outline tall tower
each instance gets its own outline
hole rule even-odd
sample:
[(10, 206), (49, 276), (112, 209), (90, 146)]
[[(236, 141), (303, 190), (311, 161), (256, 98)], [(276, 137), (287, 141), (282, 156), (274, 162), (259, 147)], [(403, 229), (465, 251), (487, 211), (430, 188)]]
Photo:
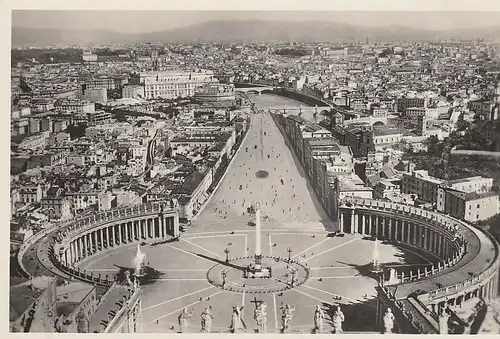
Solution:
[(419, 115), (417, 118), (417, 134), (420, 136), (425, 136), (426, 134), (426, 121), (427, 119), (425, 115)]

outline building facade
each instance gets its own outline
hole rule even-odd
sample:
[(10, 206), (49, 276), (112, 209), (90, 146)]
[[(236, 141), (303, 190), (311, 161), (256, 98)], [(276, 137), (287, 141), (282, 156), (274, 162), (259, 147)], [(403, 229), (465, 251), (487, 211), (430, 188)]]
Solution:
[(132, 74), (130, 78), (130, 84), (135, 85), (140, 85), (144, 86), (144, 98), (149, 99), (157, 98), (174, 99), (180, 97), (187, 97), (194, 96), (197, 89), (207, 84), (217, 82), (212, 71), (200, 71), (196, 72), (180, 71), (159, 71), (157, 72), (148, 72), (136, 74)]

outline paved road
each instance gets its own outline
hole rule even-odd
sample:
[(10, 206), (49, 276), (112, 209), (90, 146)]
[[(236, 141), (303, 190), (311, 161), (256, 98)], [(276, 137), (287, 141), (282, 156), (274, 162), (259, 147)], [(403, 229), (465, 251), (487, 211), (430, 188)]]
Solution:
[[(333, 229), (330, 221), (315, 196), (312, 188), (308, 182), (301, 166), (286, 144), (285, 140), (269, 114), (262, 111), (252, 117), (252, 123), (247, 136), (221, 184), (204, 209), (193, 223), (197, 230), (205, 230), (209, 231), (241, 228), (254, 218), (248, 214), (247, 208), (260, 203), (263, 216), (263, 227), (270, 228)], [(259, 171), (265, 171), (269, 175), (265, 178), (258, 179), (255, 173)]]

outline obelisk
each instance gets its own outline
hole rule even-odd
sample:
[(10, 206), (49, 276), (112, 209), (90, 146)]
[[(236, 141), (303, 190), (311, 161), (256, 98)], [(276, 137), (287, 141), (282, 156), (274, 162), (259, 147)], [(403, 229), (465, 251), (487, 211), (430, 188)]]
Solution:
[(261, 217), (260, 205), (258, 202), (256, 205), (256, 216), (255, 237), (255, 273), (257, 273), (261, 272), (262, 268), (261, 266), (262, 262), (261, 245), (261, 232), (260, 215)]

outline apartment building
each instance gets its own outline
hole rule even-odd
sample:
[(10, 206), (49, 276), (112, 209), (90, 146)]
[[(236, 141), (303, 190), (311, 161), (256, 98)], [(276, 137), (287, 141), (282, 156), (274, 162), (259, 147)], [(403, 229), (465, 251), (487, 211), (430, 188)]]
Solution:
[(92, 102), (76, 99), (72, 100), (57, 100), (54, 105), (55, 110), (58, 112), (68, 113), (72, 112), (77, 113), (95, 113), (95, 104)]
[(230, 84), (208, 84), (200, 88), (195, 94), (196, 99), (202, 102), (212, 102), (227, 101), (231, 101), (235, 100), (235, 90), (234, 85)]
[(438, 195), (438, 188), (445, 183), (443, 180), (430, 176), (426, 170), (416, 170), (409, 174), (405, 173), (403, 175), (402, 188), (402, 192), (408, 194), (416, 194), (420, 200), (431, 203), (436, 203)]
[(128, 85), (123, 87), (122, 92), (122, 98), (144, 98), (144, 86), (140, 85)]
[(500, 202), (498, 192), (483, 192), (479, 193), (473, 192), (464, 192), (451, 189), (447, 189), (445, 193), (445, 205), (444, 212), (458, 218), (471, 222), (475, 222), (488, 219), (492, 217), (500, 212)]

